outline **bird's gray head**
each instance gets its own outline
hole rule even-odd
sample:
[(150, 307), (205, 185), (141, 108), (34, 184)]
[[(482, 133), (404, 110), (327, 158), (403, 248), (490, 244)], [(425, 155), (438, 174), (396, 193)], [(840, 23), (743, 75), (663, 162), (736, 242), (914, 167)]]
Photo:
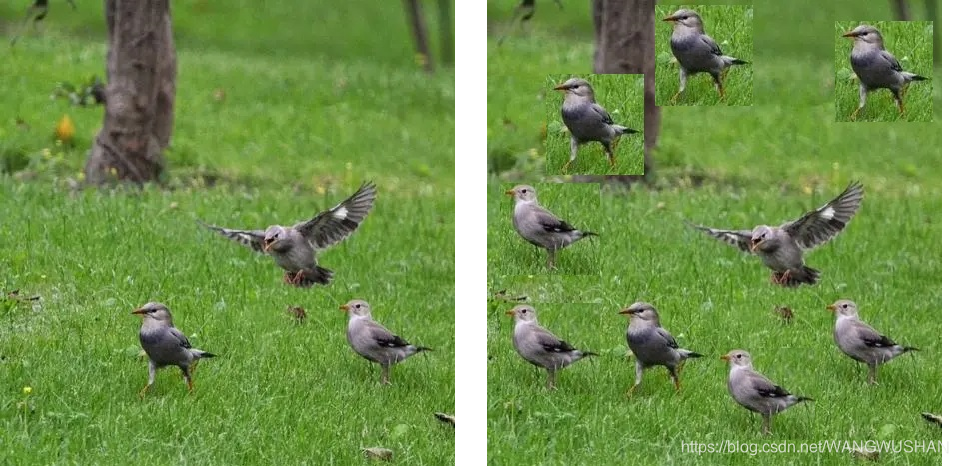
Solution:
[(570, 78), (562, 84), (553, 88), (566, 94), (571, 94), (579, 97), (583, 97), (594, 101), (594, 95), (592, 87), (586, 80), (579, 78)]
[(843, 316), (850, 317), (858, 315), (858, 309), (856, 303), (850, 300), (842, 299), (826, 307), (827, 309), (836, 314), (836, 316)]
[(505, 313), (510, 316), (511, 316), (518, 322), (537, 322), (537, 317), (535, 309), (533, 307), (526, 305), (519, 305), (510, 310)]
[(749, 353), (743, 350), (736, 349), (722, 356), (721, 359), (730, 363), (732, 367), (739, 367), (750, 368), (752, 364), (751, 357)]
[(875, 44), (883, 47), (883, 39), (879, 30), (872, 26), (863, 24), (858, 26), (851, 31), (848, 32), (842, 35), (858, 43)]
[(535, 189), (527, 185), (518, 185), (505, 192), (506, 194), (513, 197), (517, 203), (520, 202), (537, 202), (536, 192)]
[(770, 226), (764, 225), (759, 225), (753, 229), (750, 240), (750, 247), (752, 251), (761, 250), (765, 250), (770, 243), (769, 242), (774, 236), (774, 231)]
[(155, 302), (149, 302), (132, 312), (132, 314), (140, 315), (145, 320), (154, 320), (162, 322), (166, 322), (172, 325), (172, 317), (170, 311), (164, 304)]
[(358, 299), (354, 299), (339, 307), (342, 311), (347, 312), (350, 317), (371, 317), (371, 310), (370, 306), (366, 301)]
[(621, 314), (628, 315), (631, 320), (639, 319), (643, 321), (648, 321), (657, 324), (659, 323), (659, 317), (655, 308), (650, 304), (643, 302), (637, 302), (618, 312)]
[(264, 251), (268, 251), (283, 252), (289, 249), (291, 246), (286, 230), (281, 226), (277, 225), (271, 225), (266, 231), (264, 237)]
[(663, 19), (663, 21), (672, 22), (675, 28), (685, 27), (697, 30), (704, 33), (704, 25), (700, 16), (694, 10), (686, 9), (680, 9)]

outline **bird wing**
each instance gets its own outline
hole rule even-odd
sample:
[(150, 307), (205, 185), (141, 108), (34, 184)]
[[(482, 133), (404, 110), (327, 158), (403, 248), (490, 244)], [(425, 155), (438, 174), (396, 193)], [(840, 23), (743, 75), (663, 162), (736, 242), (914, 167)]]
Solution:
[(699, 37), (702, 42), (710, 48), (710, 53), (719, 56), (723, 56), (724, 54), (717, 43), (709, 36), (705, 34), (701, 34)]
[(256, 252), (264, 253), (265, 235), (265, 231), (259, 230), (247, 230), (229, 229), (207, 224), (197, 219), (199, 224), (216, 232), (228, 238), (238, 242), (250, 248)]
[(171, 327), (169, 330), (170, 335), (174, 337), (178, 341), (178, 345), (183, 348), (187, 349), (191, 349), (192, 347), (186, 336), (184, 334), (174, 327)]
[(531, 209), (533, 222), (547, 232), (554, 233), (570, 232), (577, 230), (574, 226), (559, 218), (546, 209), (535, 204)]
[(897, 343), (886, 336), (881, 334), (875, 329), (861, 321), (857, 321), (854, 326), (855, 330), (855, 334), (867, 347), (876, 348), (885, 348), (897, 346)]
[(612, 119), (608, 112), (601, 106), (596, 103), (590, 103), (590, 109), (594, 112), (601, 118), (603, 123), (610, 125), (614, 124)]
[(307, 240), (313, 249), (319, 251), (334, 245), (346, 238), (356, 230), (372, 209), (377, 194), (375, 185), (369, 182), (364, 182), (358, 190), (350, 197), (333, 207), (318, 214), (310, 220), (299, 223), (292, 227), (299, 231)]
[(751, 230), (727, 230), (711, 228), (686, 222), (690, 226), (706, 233), (713, 237), (738, 248), (742, 251), (751, 254), (752, 252), (750, 248), (751, 234)]
[(669, 332), (659, 326), (656, 330), (656, 335), (663, 340), (665, 344), (669, 347), (674, 349), (678, 349), (679, 347), (675, 339)]
[(797, 220), (783, 224), (781, 228), (790, 235), (802, 249), (811, 249), (826, 242), (838, 234), (847, 224), (859, 209), (863, 196), (863, 186), (857, 182), (852, 182), (844, 191), (835, 198), (817, 209), (807, 213)]
[(892, 69), (899, 72), (903, 71), (903, 69), (898, 61), (892, 54), (885, 50), (880, 50), (879, 56), (887, 62)]
[(372, 337), (380, 347), (393, 348), (400, 348), (409, 346), (409, 343), (399, 336), (391, 332), (380, 324), (373, 322), (369, 322), (369, 332)]
[(534, 341), (545, 351), (551, 353), (563, 353), (572, 352), (576, 350), (575, 348), (563, 340), (560, 339), (550, 332), (540, 327), (535, 330), (535, 337)]
[(780, 386), (775, 384), (761, 374), (753, 373), (751, 378), (751, 386), (762, 398), (778, 398), (790, 396), (791, 394), (786, 390)]

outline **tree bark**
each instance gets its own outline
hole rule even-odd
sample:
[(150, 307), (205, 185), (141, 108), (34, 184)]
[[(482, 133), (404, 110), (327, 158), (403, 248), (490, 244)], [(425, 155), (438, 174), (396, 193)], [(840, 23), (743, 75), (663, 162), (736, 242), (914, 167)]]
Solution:
[(420, 60), (423, 68), (427, 73), (432, 73), (433, 69), (433, 59), (430, 52), (428, 38), (428, 32), (425, 25), (419, 0), (406, 0), (405, 4), (410, 23), (414, 41), (416, 46), (418, 55), (417, 59)]
[(157, 180), (164, 167), (163, 150), (169, 146), (173, 125), (176, 72), (176, 59), (173, 41), (169, 0), (155, 0), (140, 2), (104, 0), (108, 33), (107, 78), (105, 111), (103, 125), (96, 138), (85, 167), (86, 182), (100, 184), (114, 179), (139, 183)]
[(649, 182), (654, 172), (653, 153), (656, 146), (661, 122), (661, 108), (655, 105), (655, 86), (654, 81), (655, 63), (654, 40), (654, 0), (593, 0), (592, 7), (595, 36), (595, 48), (593, 62), (594, 73), (603, 74), (644, 74), (644, 174), (640, 177), (627, 177)]

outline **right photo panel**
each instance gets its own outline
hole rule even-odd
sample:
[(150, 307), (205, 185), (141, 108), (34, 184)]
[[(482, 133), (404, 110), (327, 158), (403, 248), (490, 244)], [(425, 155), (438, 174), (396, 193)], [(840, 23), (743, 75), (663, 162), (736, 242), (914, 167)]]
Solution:
[(848, 464), (859, 459), (900, 464), (934, 464), (942, 462), (942, 164), (940, 2), (842, 0), (667, 3), (642, 0), (488, 0), (487, 15), (487, 452), (489, 464), (730, 464), (758, 456), (762, 464)]

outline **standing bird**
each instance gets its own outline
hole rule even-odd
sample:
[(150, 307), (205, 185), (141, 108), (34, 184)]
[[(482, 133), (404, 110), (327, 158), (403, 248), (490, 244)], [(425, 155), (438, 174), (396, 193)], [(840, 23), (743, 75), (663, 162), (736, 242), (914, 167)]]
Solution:
[(348, 314), (349, 318), (346, 335), (348, 343), (356, 353), (368, 360), (381, 365), (381, 384), (389, 385), (390, 367), (399, 363), (411, 356), (426, 351), (432, 351), (432, 348), (412, 345), (399, 336), (391, 332), (372, 318), (370, 305), (366, 301), (355, 299), (339, 307)]
[(751, 230), (722, 230), (691, 224), (691, 226), (740, 249), (745, 252), (758, 254), (766, 266), (773, 270), (771, 278), (772, 283), (788, 287), (795, 287), (804, 283), (812, 285), (818, 281), (820, 272), (805, 265), (803, 255), (805, 250), (810, 250), (828, 241), (843, 230), (858, 210), (863, 198), (863, 186), (857, 182), (852, 182), (839, 196), (817, 209), (806, 213), (799, 219), (785, 223), (778, 227), (760, 225)]
[(639, 131), (624, 126), (615, 124), (606, 110), (596, 102), (591, 85), (585, 80), (578, 78), (571, 78), (553, 89), (563, 92), (564, 98), (561, 111), (563, 122), (570, 132), (571, 148), (570, 160), (562, 167), (565, 172), (576, 158), (579, 144), (597, 141), (601, 143), (612, 168), (616, 165), (614, 153), (614, 143), (622, 134), (635, 134)]
[(513, 317), (515, 322), (513, 334), (513, 343), (516, 350), (522, 358), (538, 367), (544, 368), (547, 372), (547, 388), (551, 390), (556, 388), (556, 372), (588, 356), (598, 356), (597, 353), (579, 350), (562, 340), (546, 329), (539, 325), (535, 309), (527, 305), (518, 305), (505, 314)]
[(539, 205), (534, 188), (527, 185), (517, 185), (505, 193), (515, 199), (514, 213), (512, 218), (514, 227), (521, 237), (536, 246), (546, 249), (548, 254), (547, 263), (547, 268), (555, 268), (555, 257), (558, 250), (566, 247), (585, 237), (598, 235), (597, 233), (579, 230)]
[(750, 354), (743, 350), (733, 350), (720, 358), (730, 363), (730, 369), (728, 381), (728, 388), (733, 399), (742, 406), (751, 411), (761, 414), (763, 418), (762, 434), (769, 435), (771, 427), (771, 416), (803, 401), (815, 401), (811, 398), (793, 395), (781, 387), (773, 383), (767, 378), (753, 369)]
[(686, 359), (703, 357), (698, 353), (680, 348), (670, 333), (660, 326), (659, 317), (656, 309), (650, 304), (642, 302), (636, 302), (618, 313), (629, 316), (629, 325), (626, 332), (626, 340), (636, 359), (635, 368), (635, 384), (628, 390), (627, 394), (631, 395), (641, 382), (644, 369), (656, 366), (665, 366), (668, 370), (676, 391), (680, 390), (679, 375), (683, 364)]
[(285, 270), (284, 281), (290, 284), (303, 287), (308, 287), (316, 283), (325, 285), (330, 283), (333, 277), (333, 271), (319, 266), (316, 261), (316, 252), (329, 248), (350, 236), (359, 226), (367, 216), (373, 207), (377, 192), (374, 184), (366, 182), (348, 199), (306, 221), (301, 222), (289, 227), (273, 225), (264, 230), (242, 230), (223, 228), (197, 221), (202, 225), (225, 236), (249, 247), (255, 251), (271, 255), (279, 266)]
[(918, 348), (900, 345), (878, 332), (873, 328), (859, 319), (857, 304), (849, 300), (842, 299), (826, 307), (837, 316), (834, 329), (834, 340), (843, 353), (855, 360), (868, 365), (869, 371), (868, 384), (877, 384), (877, 367), (904, 353), (918, 350)]
[(673, 30), (670, 41), (671, 50), (679, 64), (679, 90), (671, 99), (673, 104), (684, 91), (688, 76), (704, 72), (711, 76), (720, 95), (721, 100), (725, 98), (723, 80), (730, 66), (750, 64), (747, 61), (725, 55), (714, 40), (705, 33), (702, 19), (694, 10), (681, 9), (662, 20), (673, 23)]
[(900, 114), (904, 114), (903, 98), (908, 85), (911, 81), (923, 81), (929, 79), (911, 72), (904, 71), (895, 56), (885, 50), (881, 33), (875, 27), (868, 25), (861, 25), (842, 35), (852, 40), (854, 44), (850, 56), (850, 61), (852, 68), (859, 80), (859, 105), (850, 118), (854, 120), (865, 105), (868, 92), (878, 89), (889, 89), (898, 107)]
[(162, 303), (150, 302), (131, 312), (143, 318), (139, 334), (140, 342), (149, 359), (149, 375), (148, 382), (138, 394), (142, 398), (154, 382), (157, 369), (172, 365), (179, 367), (187, 384), (189, 392), (193, 393), (194, 387), (191, 375), (199, 359), (215, 357), (215, 355), (202, 350), (193, 348), (185, 335), (174, 327), (171, 314), (168, 308)]

